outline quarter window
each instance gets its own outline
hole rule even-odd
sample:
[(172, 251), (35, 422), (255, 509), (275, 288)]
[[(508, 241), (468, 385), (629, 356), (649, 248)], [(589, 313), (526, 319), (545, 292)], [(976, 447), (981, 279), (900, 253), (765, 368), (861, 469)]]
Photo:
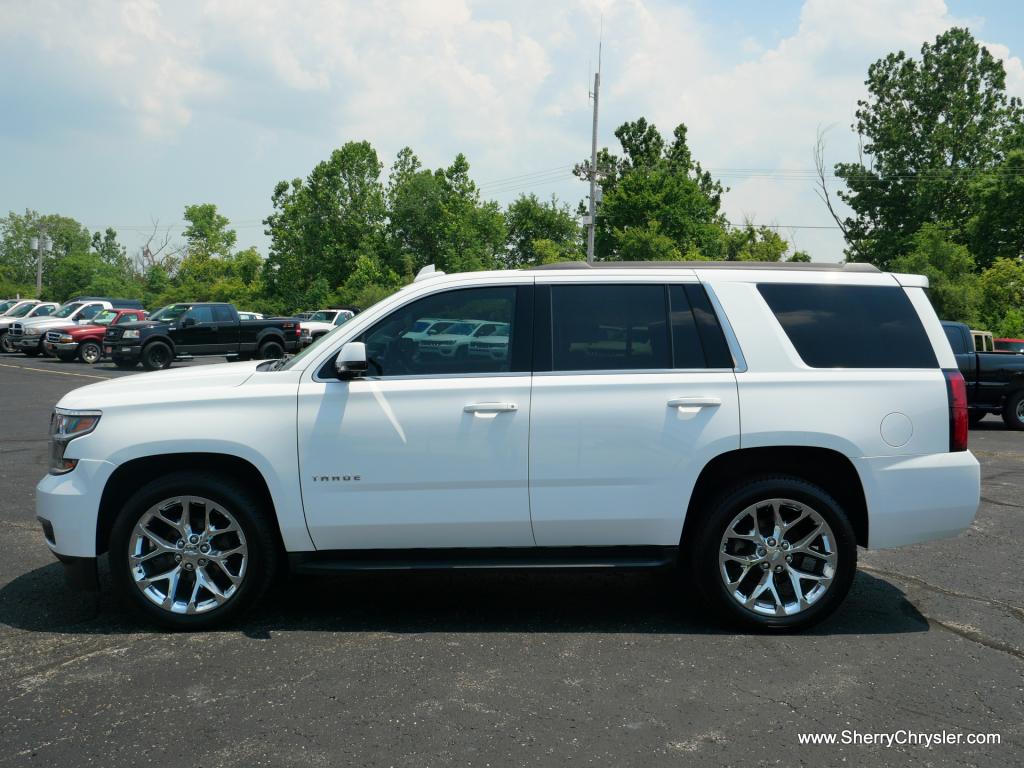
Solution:
[(516, 314), (517, 290), (513, 285), (452, 290), (432, 295), (407, 304), (379, 322), (359, 338), (366, 344), (370, 376), (415, 376), (457, 374), (490, 374), (526, 369), (513, 363), (516, 326), (513, 320)]
[(804, 362), (814, 368), (937, 368), (938, 364), (928, 336), (908, 296), (901, 287), (809, 284), (764, 283), (758, 285), (758, 289)]

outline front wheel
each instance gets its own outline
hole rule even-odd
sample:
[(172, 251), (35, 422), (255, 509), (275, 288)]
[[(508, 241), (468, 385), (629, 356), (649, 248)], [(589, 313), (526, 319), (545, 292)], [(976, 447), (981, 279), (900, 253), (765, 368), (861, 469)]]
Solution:
[(688, 548), (692, 576), (708, 604), (726, 620), (760, 631), (794, 631), (817, 624), (837, 609), (848, 593), (856, 570), (856, 540), (851, 523), (840, 505), (824, 489), (796, 477), (780, 476), (755, 480), (727, 491), (712, 504), (707, 517), (696, 533), (694, 545)]
[(1003, 419), (1005, 424), (1009, 429), (1018, 430), (1024, 430), (1024, 390), (1021, 390), (1008, 397), (1003, 409)]
[(102, 357), (102, 350), (99, 343), (92, 341), (87, 341), (80, 345), (78, 351), (78, 357), (84, 363), (92, 365), (98, 363)]
[(142, 351), (141, 360), (144, 368), (149, 371), (154, 371), (169, 368), (173, 359), (173, 353), (168, 345), (159, 341), (154, 341), (145, 346)]
[(163, 626), (174, 629), (205, 629), (220, 624), (248, 608), (264, 593), (276, 572), (279, 557), (267, 507), (262, 499), (233, 478), (197, 471), (180, 471), (151, 482), (135, 493), (126, 503), (112, 530), (109, 549), (113, 582), (119, 593), (138, 611)]
[(9, 333), (5, 332), (0, 337), (0, 351), (10, 354), (17, 351), (11, 342), (9, 337)]

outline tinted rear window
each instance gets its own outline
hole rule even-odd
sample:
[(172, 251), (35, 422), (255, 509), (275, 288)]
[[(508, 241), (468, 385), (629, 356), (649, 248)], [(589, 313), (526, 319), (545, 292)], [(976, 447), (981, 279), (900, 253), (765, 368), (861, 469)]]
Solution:
[(913, 306), (901, 287), (804, 284), (758, 284), (759, 290), (805, 363), (814, 368), (937, 368), (938, 364), (930, 342)]

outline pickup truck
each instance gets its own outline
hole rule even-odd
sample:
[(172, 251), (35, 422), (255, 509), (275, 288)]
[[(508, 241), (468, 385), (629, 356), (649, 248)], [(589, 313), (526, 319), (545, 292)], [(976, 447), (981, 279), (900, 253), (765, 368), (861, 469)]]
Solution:
[(113, 308), (132, 308), (141, 309), (142, 305), (138, 300), (97, 297), (80, 297), (68, 301), (49, 316), (26, 319), (13, 323), (8, 335), (12, 347), (28, 356), (33, 357), (45, 352), (43, 345), (43, 338), (48, 330), (89, 322), (101, 311)]
[[(0, 351), (7, 353), (12, 353), (17, 351), (12, 343), (8, 333), (12, 325), (17, 321), (49, 316), (59, 309), (60, 305), (54, 302), (43, 302), (34, 299), (18, 301), (8, 307), (0, 316)], [(0, 304), (1, 309), (4, 304)]]
[(111, 358), (119, 368), (131, 369), (141, 362), (144, 368), (151, 371), (168, 368), (176, 358), (186, 356), (227, 356), (242, 360), (257, 357), (263, 359), (278, 359), (298, 349), (301, 323), (295, 318), (269, 318), (257, 320), (240, 320), (235, 306), (227, 303), (192, 303), (169, 304), (144, 321), (108, 326), (103, 339), (103, 353)]
[(1024, 356), (1004, 351), (982, 352), (976, 351), (972, 332), (966, 324), (955, 322), (943, 321), (942, 325), (957, 360), (958, 366), (966, 381), (970, 424), (975, 424), (990, 413), (1001, 415), (1008, 429), (1024, 430)]
[(93, 364), (99, 362), (103, 356), (102, 345), (107, 326), (118, 325), (145, 320), (148, 314), (142, 309), (107, 309), (100, 311), (89, 324), (53, 329), (46, 332), (43, 343), (44, 351), (63, 361), (71, 361), (77, 357), (82, 363)]

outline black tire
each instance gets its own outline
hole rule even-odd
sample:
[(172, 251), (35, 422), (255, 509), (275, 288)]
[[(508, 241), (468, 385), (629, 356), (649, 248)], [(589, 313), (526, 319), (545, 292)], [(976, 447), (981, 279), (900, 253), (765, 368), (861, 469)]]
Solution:
[[(112, 529), (109, 544), (109, 553), (112, 581), (120, 597), (137, 612), (161, 626), (176, 630), (205, 630), (225, 623), (245, 612), (263, 595), (273, 580), (280, 565), (280, 553), (277, 536), (271, 518), (272, 512), (262, 498), (233, 477), (195, 470), (186, 470), (168, 474), (143, 486), (125, 503)], [(145, 595), (135, 582), (129, 557), (129, 548), (136, 525), (149, 510), (163, 501), (186, 495), (209, 500), (231, 513), (244, 535), (248, 558), (237, 589), (223, 604), (201, 613), (175, 613), (158, 605)], [(180, 597), (191, 585), (186, 581), (177, 593)]]
[(1005, 402), (1002, 417), (1007, 428), (1014, 430), (1024, 430), (1024, 389), (1011, 394)]
[(86, 341), (79, 345), (77, 352), (77, 356), (81, 362), (91, 365), (98, 363), (102, 358), (102, 348), (98, 342), (92, 341)]
[(12, 344), (8, 332), (4, 332), (0, 337), (0, 352), (11, 354), (17, 352), (17, 351)]
[(173, 360), (173, 353), (170, 347), (166, 343), (159, 341), (152, 341), (143, 348), (141, 355), (141, 361), (144, 368), (149, 371), (154, 371), (169, 368)]
[(285, 355), (285, 351), (283, 346), (280, 342), (273, 340), (269, 340), (263, 342), (260, 346), (257, 355), (259, 359), (269, 360), (282, 359)]
[(63, 362), (70, 362), (74, 361), (76, 357), (75, 353), (71, 352), (64, 352), (56, 351), (55, 355), (57, 359)]
[[(709, 506), (706, 518), (688, 535), (692, 542), (683, 543), (690, 575), (708, 606), (726, 622), (752, 630), (766, 632), (790, 632), (804, 629), (822, 621), (837, 609), (848, 593), (856, 571), (856, 537), (848, 517), (836, 500), (821, 487), (793, 476), (780, 475), (754, 479), (726, 490)], [(832, 530), (836, 563), (831, 583), (823, 594), (809, 606), (792, 615), (765, 615), (739, 604), (727, 588), (719, 561), (723, 538), (727, 528), (742, 512), (758, 502), (771, 499), (788, 499), (816, 512)], [(760, 578), (755, 568), (750, 568), (750, 577), (756, 581)]]
[(137, 361), (117, 360), (115, 358), (114, 362), (115, 366), (119, 369), (126, 370), (132, 370), (136, 368), (138, 364)]

